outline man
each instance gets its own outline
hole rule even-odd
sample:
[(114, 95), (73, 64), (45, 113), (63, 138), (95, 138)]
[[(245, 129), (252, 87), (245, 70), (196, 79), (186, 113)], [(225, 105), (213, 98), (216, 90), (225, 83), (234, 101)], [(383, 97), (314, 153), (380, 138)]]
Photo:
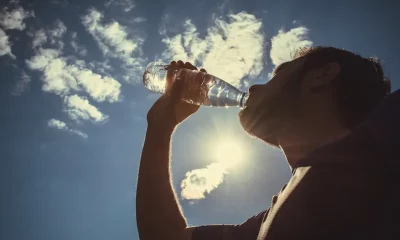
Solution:
[[(400, 94), (390, 95), (390, 81), (384, 77), (382, 67), (376, 59), (362, 57), (351, 52), (331, 47), (316, 47), (299, 50), (293, 60), (282, 64), (275, 69), (273, 78), (264, 85), (254, 85), (249, 90), (250, 95), (245, 108), (238, 113), (241, 124), (248, 133), (272, 145), (282, 149), (293, 172), (292, 178), (273, 199), (270, 208), (239, 225), (223, 225), (188, 227), (171, 183), (170, 162), (171, 135), (179, 124), (198, 110), (198, 106), (189, 104), (179, 99), (181, 89), (185, 87), (182, 81), (176, 81), (170, 90), (155, 103), (148, 113), (148, 126), (139, 171), (136, 212), (139, 235), (141, 239), (176, 239), (180, 240), (265, 239), (399, 239), (400, 223), (400, 200), (395, 193), (399, 185), (398, 155), (396, 150), (400, 145), (395, 133), (399, 134), (399, 127), (395, 128), (400, 121)], [(170, 69), (186, 68), (197, 69), (189, 63), (171, 62)], [(381, 101), (383, 106), (375, 108)]]

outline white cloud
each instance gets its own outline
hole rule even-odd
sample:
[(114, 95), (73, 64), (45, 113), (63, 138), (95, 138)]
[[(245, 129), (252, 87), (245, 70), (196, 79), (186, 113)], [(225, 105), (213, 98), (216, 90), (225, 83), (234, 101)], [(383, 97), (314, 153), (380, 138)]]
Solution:
[(29, 68), (37, 70), (37, 69), (41, 70), (46, 68), (51, 62), (53, 60), (57, 58), (58, 58), (61, 53), (59, 50), (53, 49), (39, 49), (35, 56), (34, 56), (29, 60), (27, 60), (27, 63)]
[(66, 33), (67, 29), (65, 25), (62, 21), (58, 20), (55, 23), (53, 28), (48, 31), (49, 35), (54, 38), (61, 38)]
[(33, 17), (34, 15), (33, 11), (26, 11), (20, 6), (16, 7), (18, 8), (12, 9), (12, 10), (7, 7), (4, 7), (0, 12), (0, 26), (7, 30), (8, 29), (24, 30), (26, 26), (24, 22), (25, 18)]
[(15, 58), (11, 51), (11, 43), (9, 41), (8, 37), (5, 32), (1, 29), (0, 30), (0, 56), (7, 55), (8, 55), (13, 58)]
[(105, 7), (109, 7), (110, 5), (114, 5), (120, 7), (122, 7), (125, 12), (130, 12), (135, 6), (132, 0), (110, 0), (105, 3)]
[(51, 44), (56, 45), (57, 45), (59, 49), (63, 49), (64, 45), (64, 43), (62, 40), (62, 39), (64, 35), (67, 31), (67, 29), (63, 22), (59, 20), (55, 20), (57, 21), (54, 23), (52, 28), (48, 29), (47, 34), (49, 38)]
[(87, 137), (88, 139), (88, 135), (85, 133), (81, 131), (74, 129), (69, 129), (69, 132), (77, 135), (81, 137), (86, 139)]
[(161, 17), (161, 20), (159, 26), (158, 31), (160, 35), (166, 36), (168, 29), (168, 23), (170, 20), (170, 14), (166, 13)]
[(86, 56), (87, 54), (87, 49), (79, 44), (77, 40), (77, 33), (75, 32), (73, 33), (72, 34), (72, 39), (70, 43), (72, 48), (73, 48), (75, 52), (82, 56)]
[(111, 66), (109, 59), (105, 59), (104, 61), (92, 61), (89, 63), (88, 64), (91, 69), (96, 69), (96, 71), (97, 71), (104, 74), (109, 73), (107, 72), (115, 70), (115, 68)]
[(64, 46), (64, 42), (62, 41), (63, 37), (67, 31), (67, 29), (65, 25), (62, 21), (58, 20), (56, 20), (52, 25), (52, 27), (48, 28), (44, 28), (40, 29), (33, 33), (32, 32), (28, 32), (29, 36), (33, 37), (32, 44), (32, 48), (35, 49), (40, 47), (47, 42), (49, 42), (53, 47), (57, 47), (59, 49), (63, 49)]
[(182, 43), (182, 35), (180, 34), (177, 35), (171, 38), (163, 39), (163, 41), (167, 46), (171, 56), (167, 56), (170, 57), (171, 59), (178, 60), (189, 61), (194, 62), (195, 60), (195, 58), (190, 58), (185, 48)]
[[(82, 23), (95, 40), (103, 54), (108, 57), (118, 58), (123, 62), (122, 67), (125, 71), (125, 75), (130, 77), (127, 81), (137, 83), (144, 71), (143, 66), (144, 59), (140, 57), (142, 53), (141, 46), (144, 40), (139, 36), (137, 35), (130, 37), (128, 33), (128, 28), (119, 24), (117, 21), (113, 20), (106, 24), (102, 23), (104, 16), (102, 13), (94, 9), (90, 9), (88, 14), (82, 17)], [(134, 38), (133, 40), (129, 38)]]
[(61, 51), (54, 49), (39, 49), (36, 55), (30, 59), (26, 61), (28, 67), (33, 70), (38, 70), (43, 72), (43, 78), (42, 76), (43, 83), (42, 90), (46, 92), (51, 92), (60, 95), (65, 95), (73, 90), (78, 91), (79, 87), (77, 82), (75, 78), (66, 70), (67, 64), (64, 59), (60, 57)]
[(50, 119), (48, 122), (48, 127), (55, 128), (61, 130), (66, 130), (69, 128), (66, 125), (66, 123), (56, 119)]
[(274, 65), (277, 66), (282, 63), (292, 60), (293, 55), (299, 48), (312, 46), (313, 42), (309, 40), (307, 35), (309, 31), (306, 27), (302, 26), (300, 27), (293, 28), (286, 32), (283, 29), (279, 30), (278, 34), (271, 39), (271, 44), (270, 57)]
[(132, 22), (135, 23), (141, 23), (146, 21), (146, 19), (142, 17), (137, 17), (133, 19)]
[(185, 178), (181, 183), (181, 198), (189, 200), (201, 199), (205, 198), (205, 194), (208, 194), (220, 185), (223, 181), (224, 175), (228, 173), (226, 169), (222, 164), (218, 163), (213, 163), (204, 168), (200, 169), (196, 169), (186, 173)]
[(138, 45), (134, 41), (127, 39), (128, 35), (127, 30), (124, 26), (121, 26), (118, 22), (114, 21), (104, 25), (101, 22), (103, 18), (103, 14), (98, 11), (92, 8), (87, 15), (82, 18), (84, 25), (89, 32), (94, 37), (103, 53), (106, 55), (114, 56), (119, 55), (126, 57), (132, 55), (133, 51), (137, 49)]
[(66, 96), (64, 99), (64, 103), (66, 107), (66, 111), (71, 119), (75, 120), (79, 122), (81, 120), (90, 120), (93, 122), (100, 122), (104, 121), (108, 119), (108, 116), (102, 113), (94, 106), (90, 104), (87, 98), (83, 97), (81, 97), (75, 94), (76, 95)]
[(82, 132), (78, 130), (69, 128), (65, 122), (55, 119), (50, 119), (48, 122), (48, 127), (57, 129), (71, 133), (79, 136), (86, 139), (88, 136), (87, 134)]
[(47, 40), (47, 35), (44, 29), (39, 29), (41, 30), (36, 31), (34, 35), (34, 37), (32, 41), (32, 47), (35, 48), (42, 46)]
[(25, 71), (22, 71), (21, 77), (19, 79), (16, 83), (12, 92), (13, 95), (21, 95), (21, 94), (29, 89), (29, 85), (31, 81), (31, 80), (30, 76), (27, 75)]
[(86, 91), (94, 100), (102, 102), (103, 101), (114, 102), (119, 100), (121, 91), (121, 84), (113, 78), (97, 74), (86, 68), (84, 61), (75, 61), (75, 64), (68, 64), (66, 58), (60, 57), (62, 51), (53, 49), (44, 49), (40, 48), (37, 52), (37, 54), (30, 59), (26, 61), (27, 64), (30, 69), (35, 70), (42, 71), (43, 75), (42, 79), (44, 83), (42, 87), (43, 91), (54, 93), (63, 96), (73, 92)]
[[(207, 29), (207, 34), (204, 39), (200, 38), (197, 30), (194, 24), (188, 19), (184, 24), (185, 30), (183, 34), (178, 34), (170, 38), (164, 38), (163, 41), (167, 46), (167, 50), (163, 54), (163, 58), (170, 58), (167, 60), (180, 60), (200, 63), (208, 72), (217, 76), (237, 87), (241, 86), (241, 81), (244, 77), (253, 78), (259, 75), (263, 68), (264, 37), (262, 31), (262, 22), (253, 15), (243, 12), (236, 14), (228, 15), (228, 22), (221, 19), (216, 19), (213, 26)], [(162, 24), (160, 31), (162, 34), (167, 33)]]
[(67, 71), (71, 73), (77, 81), (90, 96), (94, 99), (101, 102), (106, 101), (110, 102), (114, 102), (119, 100), (121, 84), (113, 78), (107, 76), (103, 77), (101, 75), (94, 73), (88, 69), (79, 69), (79, 67), (73, 66), (68, 66)]
[(18, 6), (19, 2), (17, 1), (11, 1), (9, 5), (14, 5), (13, 10), (8, 7), (3, 7), (0, 11), (0, 26), (4, 29), (0, 29), (0, 56), (7, 55), (14, 59), (16, 58), (12, 53), (11, 48), (11, 44), (7, 35), (4, 30), (24, 30), (26, 26), (24, 22), (25, 18), (34, 17), (34, 11), (26, 11), (20, 6)]

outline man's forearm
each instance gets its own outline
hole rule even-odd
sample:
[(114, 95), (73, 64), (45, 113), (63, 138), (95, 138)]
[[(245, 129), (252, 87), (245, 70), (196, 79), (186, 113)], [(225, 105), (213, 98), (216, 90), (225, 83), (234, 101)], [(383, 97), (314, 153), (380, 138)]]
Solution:
[(152, 128), (148, 128), (142, 153), (139, 171), (136, 199), (136, 215), (138, 228), (140, 239), (171, 239), (185, 229), (187, 225), (185, 219), (182, 214), (181, 209), (176, 197), (172, 183), (170, 171), (170, 151), (171, 137), (173, 130), (167, 131), (160, 131)]

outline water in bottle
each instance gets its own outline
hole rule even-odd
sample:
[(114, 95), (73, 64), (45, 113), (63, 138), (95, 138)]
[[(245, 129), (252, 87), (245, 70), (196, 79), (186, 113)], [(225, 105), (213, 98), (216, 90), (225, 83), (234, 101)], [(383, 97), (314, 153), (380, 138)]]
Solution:
[[(249, 94), (240, 91), (228, 83), (217, 77), (200, 71), (187, 69), (171, 70), (167, 69), (169, 65), (157, 62), (152, 62), (147, 67), (143, 77), (143, 83), (149, 90), (160, 93), (164, 93), (170, 83), (172, 83), (177, 80), (185, 81), (184, 83), (184, 87), (181, 98), (187, 102), (193, 104), (207, 106), (224, 107), (235, 106), (244, 108)], [(169, 78), (167, 80), (167, 73)]]

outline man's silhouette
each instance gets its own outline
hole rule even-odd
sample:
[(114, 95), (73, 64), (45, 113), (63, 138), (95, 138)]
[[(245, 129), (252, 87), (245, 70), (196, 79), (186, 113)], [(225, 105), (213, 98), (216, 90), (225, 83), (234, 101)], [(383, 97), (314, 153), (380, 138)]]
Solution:
[[(179, 240), (266, 239), (400, 239), (400, 199), (396, 193), (400, 176), (398, 168), (400, 143), (399, 135), (400, 131), (400, 92), (390, 95), (390, 81), (385, 77), (379, 61), (372, 58), (364, 58), (351, 52), (331, 47), (316, 47), (299, 50), (293, 60), (277, 67), (271, 80), (265, 84), (252, 86), (249, 90), (250, 95), (245, 108), (238, 113), (241, 124), (248, 133), (274, 146), (281, 148), (292, 170), (292, 178), (273, 199), (269, 208), (239, 225), (217, 225), (188, 227), (171, 183), (170, 160), (171, 135), (179, 124), (198, 110), (198, 106), (189, 104), (179, 99), (180, 92), (184, 87), (184, 81), (176, 81), (168, 93), (161, 96), (148, 112), (148, 126), (140, 165), (137, 191), (136, 214), (140, 239), (175, 239)], [(197, 69), (192, 64), (179, 61), (170, 63), (170, 69), (186, 68)]]

